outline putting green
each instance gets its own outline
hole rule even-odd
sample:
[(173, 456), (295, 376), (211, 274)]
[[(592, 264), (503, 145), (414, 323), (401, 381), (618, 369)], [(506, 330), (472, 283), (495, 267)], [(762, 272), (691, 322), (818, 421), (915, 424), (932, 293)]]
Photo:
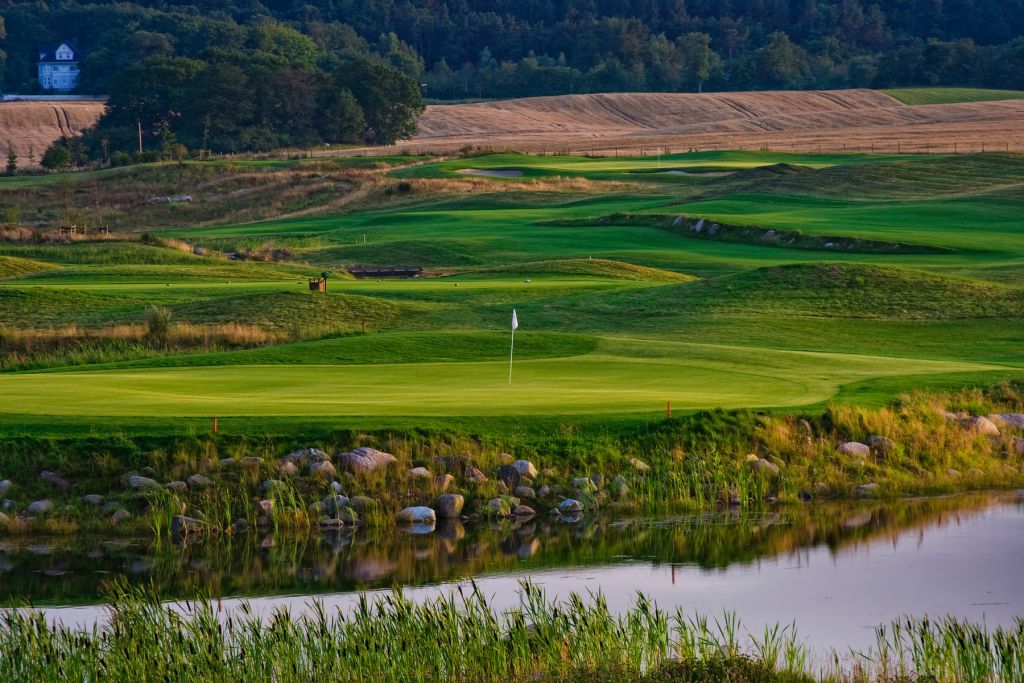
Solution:
[(66, 416), (475, 416), (612, 414), (647, 413), (663, 410), (667, 400), (677, 409), (796, 406), (820, 402), (833, 397), (844, 384), (879, 377), (999, 370), (1001, 366), (857, 355), (776, 351), (750, 348), (628, 339), (603, 339), (594, 352), (579, 356), (523, 360), (514, 365), (514, 382), (509, 386), (505, 361), (400, 363), (367, 365), (241, 365), (210, 367), (103, 369), (105, 370), (0, 375), (0, 413)]

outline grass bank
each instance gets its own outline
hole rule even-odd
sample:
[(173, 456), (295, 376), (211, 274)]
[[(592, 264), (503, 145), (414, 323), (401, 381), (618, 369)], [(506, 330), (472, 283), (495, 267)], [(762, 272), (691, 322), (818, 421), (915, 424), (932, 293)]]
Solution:
[(520, 607), (500, 613), (475, 589), (417, 605), (397, 594), (372, 601), (365, 597), (351, 614), (329, 613), (316, 602), (304, 617), (278, 612), (265, 619), (246, 608), (228, 615), (207, 598), (184, 606), (184, 613), (166, 608), (153, 594), (113, 586), (110, 619), (105, 626), (86, 632), (48, 624), (41, 614), (24, 611), (5, 612), (0, 628), (0, 676), (7, 680), (232, 681), (244, 678), (281, 681), (338, 680), (390, 682), (413, 681), (487, 682), (492, 681), (662, 682), (705, 681), (801, 681), (1020, 680), (1024, 672), (1024, 623), (995, 629), (950, 618), (940, 621), (905, 619), (877, 629), (877, 645), (868, 652), (816, 656), (802, 644), (795, 625), (769, 627), (762, 633), (747, 633), (733, 614), (718, 619), (665, 612), (641, 594), (626, 614), (613, 615), (602, 596), (571, 596), (564, 604), (548, 600), (540, 588), (524, 582)]

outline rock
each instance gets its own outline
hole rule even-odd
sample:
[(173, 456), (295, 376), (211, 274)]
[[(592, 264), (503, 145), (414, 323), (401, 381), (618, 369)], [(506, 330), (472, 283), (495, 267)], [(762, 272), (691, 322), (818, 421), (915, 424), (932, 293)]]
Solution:
[(461, 494), (448, 493), (440, 496), (437, 501), (437, 515), (444, 519), (457, 519), (461, 514), (464, 506), (465, 500)]
[(1024, 439), (1020, 438), (1016, 438), (1014, 441), (1014, 447), (1018, 455), (1024, 456)]
[(829, 487), (827, 483), (821, 482), (816, 482), (813, 487), (814, 493), (818, 495), (825, 495), (829, 493)]
[(280, 464), (279, 469), (281, 476), (288, 477), (294, 477), (298, 472), (298, 468), (296, 464), (292, 462), (285, 461)]
[(870, 457), (871, 453), (871, 450), (869, 446), (863, 443), (851, 441), (842, 443), (838, 446), (838, 452), (842, 455), (865, 458)]
[(399, 512), (397, 518), (400, 523), (415, 524), (432, 524), (436, 523), (436, 514), (433, 509), (425, 506), (406, 507)]
[(496, 517), (503, 518), (511, 515), (511, 507), (508, 501), (502, 498), (493, 498), (486, 503), (485, 510), (485, 514), (490, 517)]
[(4, 498), (13, 486), (13, 482), (10, 480), (2, 480), (0, 483), (0, 498)]
[(896, 445), (894, 441), (886, 437), (879, 435), (871, 435), (866, 439), (866, 444), (874, 455), (884, 458), (889, 457), (894, 452)]
[(464, 478), (473, 483), (483, 483), (487, 481), (487, 478), (482, 471), (475, 467), (470, 465), (465, 468), (464, 473)]
[(319, 511), (326, 516), (336, 517), (342, 509), (348, 508), (352, 505), (350, 499), (344, 496), (338, 495), (330, 495), (323, 499), (319, 505)]
[(435, 457), (434, 461), (438, 468), (444, 472), (457, 474), (462, 472), (472, 464), (468, 458), (464, 456), (448, 455)]
[(266, 479), (261, 482), (258, 489), (260, 493), (265, 495), (276, 490), (284, 488), (285, 486), (283, 481), (272, 479)]
[(246, 533), (249, 529), (249, 525), (246, 519), (238, 519), (232, 523), (231, 528), (231, 532), (236, 534), (241, 533)]
[(813, 436), (814, 432), (813, 428), (810, 422), (807, 419), (801, 418), (797, 420), (797, 424), (799, 428), (801, 433), (805, 436), (809, 437)]
[(311, 462), (308, 469), (310, 476), (325, 479), (333, 479), (337, 473), (333, 464), (328, 459), (328, 461)]
[(779, 467), (766, 459), (760, 458), (750, 462), (751, 467), (756, 471), (763, 474), (767, 474), (771, 476), (777, 476), (779, 473)]
[(434, 484), (435, 489), (442, 492), (447, 491), (455, 482), (455, 478), (450, 474), (446, 473), (435, 477)]
[(53, 510), (53, 504), (50, 500), (44, 499), (35, 501), (29, 504), (26, 510), (30, 515), (41, 515), (49, 513)]
[(1011, 426), (1015, 427), (1019, 429), (1024, 429), (1024, 414), (1018, 413), (1000, 414), (1000, 416), (1004, 422)]
[(102, 506), (101, 511), (104, 514), (110, 514), (122, 508), (122, 505), (117, 501), (109, 501)]
[(218, 465), (222, 468), (230, 468), (234, 466), (236, 462), (233, 458), (223, 458), (218, 461)]
[(857, 486), (855, 492), (858, 497), (868, 497), (878, 491), (879, 485), (875, 483), (868, 483)]
[(368, 473), (383, 469), (396, 462), (397, 458), (391, 454), (368, 447), (361, 447), (338, 456), (339, 463), (344, 469), (356, 473)]
[(205, 488), (214, 485), (214, 481), (211, 479), (201, 474), (196, 473), (188, 477), (186, 481), (187, 484), (190, 488), (197, 489)]
[(255, 469), (259, 468), (262, 464), (262, 459), (258, 457), (254, 456), (247, 456), (240, 459), (239, 462), (240, 465), (246, 468)]
[(592, 492), (597, 490), (597, 487), (590, 477), (575, 477), (570, 481), (574, 487), (582, 491)]
[(612, 481), (609, 489), (616, 499), (620, 501), (624, 500), (630, 495), (630, 489), (626, 478), (621, 475), (617, 475)]
[(110, 523), (115, 526), (131, 518), (131, 514), (127, 510), (121, 509), (114, 512), (110, 518)]
[(203, 525), (202, 521), (196, 518), (180, 515), (172, 517), (171, 526), (171, 532), (175, 535), (186, 535), (203, 533)]
[(365, 515), (374, 511), (379, 507), (378, 503), (375, 499), (361, 495), (353, 496), (349, 499), (348, 507), (354, 510), (361, 515)]
[(345, 526), (344, 520), (337, 518), (330, 518), (324, 517), (319, 520), (319, 525), (321, 529), (339, 529)]
[(536, 515), (536, 511), (532, 508), (521, 503), (512, 510), (512, 515), (518, 518), (530, 518)]
[(536, 492), (536, 496), (540, 498), (546, 498), (550, 496), (552, 492), (551, 488), (546, 485), (542, 485)]
[(798, 495), (799, 500), (803, 502), (810, 502), (813, 498), (812, 494), (806, 491), (801, 491)]
[(535, 490), (528, 486), (521, 485), (514, 488), (513, 495), (520, 498), (534, 499), (536, 496)]
[(128, 477), (127, 482), (128, 487), (136, 490), (145, 489), (154, 489), (161, 488), (161, 486), (158, 482), (151, 478), (135, 475)]
[(184, 493), (189, 489), (185, 481), (173, 481), (166, 484), (164, 487), (176, 493)]
[(498, 456), (498, 458), (501, 463), (507, 465), (512, 464), (515, 459), (511, 454), (502, 452)]
[(332, 481), (331, 484), (331, 488), (334, 493), (340, 495), (344, 495), (344, 491), (343, 487), (340, 482)]
[(49, 470), (45, 470), (39, 474), (40, 479), (49, 483), (57, 490), (61, 492), (67, 492), (72, 487), (59, 473)]
[(432, 476), (431, 472), (425, 467), (416, 467), (408, 470), (408, 476), (413, 478), (417, 478), (430, 479)]
[(983, 477), (985, 473), (982, 469), (976, 467), (972, 467), (967, 470), (967, 475), (974, 478), (978, 478)]
[(966, 428), (979, 434), (996, 436), (1000, 434), (998, 426), (986, 417), (976, 416), (968, 418), (963, 424)]
[(264, 499), (259, 501), (257, 505), (262, 514), (266, 515), (270, 515), (272, 513), (274, 506), (274, 499)]
[(604, 477), (600, 474), (591, 474), (589, 478), (595, 487), (599, 489), (603, 487), (604, 483)]
[(322, 450), (315, 448), (306, 448), (294, 451), (282, 457), (282, 462), (292, 464), (298, 466), (304, 466), (312, 462), (318, 462), (325, 461), (330, 459), (327, 453)]
[(957, 478), (961, 476), (961, 472), (953, 468), (949, 468), (945, 470), (945, 474), (950, 477)]
[(647, 472), (651, 469), (649, 465), (643, 461), (634, 457), (629, 460), (629, 463), (639, 472)]
[(577, 500), (567, 498), (559, 503), (557, 507), (558, 511), (562, 514), (582, 513), (584, 509), (583, 503)]
[(512, 465), (503, 465), (498, 468), (497, 475), (497, 479), (506, 485), (509, 490), (511, 490), (518, 486), (522, 478), (517, 468)]
[(105, 502), (105, 497), (99, 494), (89, 494), (82, 497), (82, 502), (88, 505), (99, 507)]
[(519, 472), (520, 476), (532, 480), (536, 479), (538, 475), (538, 471), (536, 467), (531, 461), (520, 459), (511, 464)]

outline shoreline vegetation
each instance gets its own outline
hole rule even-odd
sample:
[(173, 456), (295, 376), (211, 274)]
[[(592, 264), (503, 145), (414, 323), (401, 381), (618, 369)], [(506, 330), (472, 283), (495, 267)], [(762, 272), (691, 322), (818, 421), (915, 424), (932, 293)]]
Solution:
[(75, 533), (81, 531), (173, 537), (243, 533), (254, 529), (291, 530), (401, 525), (429, 532), (443, 520), (524, 522), (541, 515), (570, 522), (600, 510), (623, 513), (756, 507), (848, 498), (882, 498), (1024, 487), (1024, 384), (1006, 383), (950, 393), (910, 393), (882, 408), (831, 405), (822, 414), (767, 414), (744, 411), (701, 412), (634, 430), (581, 436), (568, 426), (547, 437), (429, 431), (336, 432), (314, 444), (296, 444), (293, 438), (246, 438), (218, 435), (148, 438), (121, 435), (59, 439), (10, 438), (0, 441), (0, 534)]
[(520, 607), (498, 613), (474, 585), (424, 603), (411, 602), (399, 592), (373, 600), (364, 594), (351, 613), (329, 613), (318, 601), (301, 617), (280, 610), (263, 617), (246, 605), (233, 612), (223, 612), (219, 603), (205, 597), (174, 608), (162, 604), (157, 594), (116, 582), (109, 587), (110, 607), (106, 624), (86, 631), (49, 623), (43, 614), (29, 609), (6, 610), (0, 618), (0, 678), (31, 680), (231, 681), (246, 678), (281, 681), (335, 680), (374, 681), (561, 681), (597, 683), (616, 681), (674, 682), (691, 681), (1018, 681), (1024, 676), (1024, 621), (998, 629), (955, 619), (902, 618), (876, 628), (876, 645), (865, 652), (817, 654), (802, 642), (796, 624), (767, 626), (762, 633), (748, 633), (733, 613), (716, 618), (665, 612), (639, 592), (631, 610), (615, 616), (601, 594), (573, 595), (563, 602), (549, 600), (539, 586), (522, 582)]

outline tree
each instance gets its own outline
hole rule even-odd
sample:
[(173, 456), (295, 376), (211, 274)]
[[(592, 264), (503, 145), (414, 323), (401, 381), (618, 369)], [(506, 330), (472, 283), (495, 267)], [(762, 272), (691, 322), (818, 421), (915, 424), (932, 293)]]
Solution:
[(678, 38), (678, 49), (681, 55), (683, 66), (682, 70), (684, 82), (696, 85), (697, 92), (702, 92), (704, 83), (710, 76), (717, 57), (710, 48), (711, 38), (707, 33), (692, 32)]
[(63, 140), (58, 140), (49, 147), (44, 154), (41, 161), (41, 165), (48, 170), (57, 170), (66, 168), (71, 164), (72, 158), (71, 152), (66, 144)]
[(350, 91), (344, 88), (329, 88), (323, 93), (319, 109), (320, 133), (325, 141), (333, 143), (354, 143), (359, 142), (364, 138), (366, 131), (366, 121), (363, 111), (355, 97)]
[(378, 58), (359, 58), (346, 64), (337, 65), (334, 76), (336, 84), (349, 90), (360, 104), (365, 116), (367, 142), (374, 144), (392, 144), (398, 139), (411, 136), (416, 130), (416, 118), (424, 109), (418, 83)]
[(7, 158), (6, 171), (7, 175), (12, 176), (16, 174), (18, 163), (18, 159), (13, 146), (9, 139), (7, 142)]

